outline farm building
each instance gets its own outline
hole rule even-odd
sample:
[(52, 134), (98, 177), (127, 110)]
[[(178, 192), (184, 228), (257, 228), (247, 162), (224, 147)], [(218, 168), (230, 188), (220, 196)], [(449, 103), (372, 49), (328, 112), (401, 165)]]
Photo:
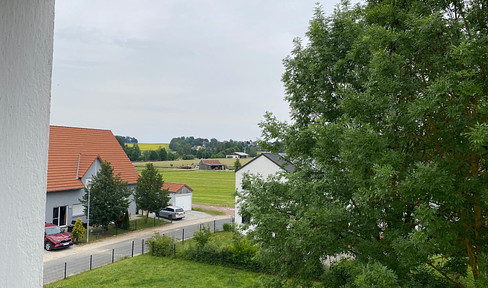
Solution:
[[(287, 160), (285, 154), (277, 153), (263, 153), (258, 156), (238, 169), (235, 173), (236, 185), (236, 191), (241, 192), (243, 191), (242, 185), (242, 181), (245, 174), (255, 175), (259, 175), (264, 178), (282, 172), (292, 172), (296, 169), (291, 162)], [(248, 221), (250, 216), (242, 215), (240, 214), (239, 203), (240, 198), (236, 197), (235, 214), (235, 219), (237, 226)]]
[(228, 155), (226, 155), (226, 158), (232, 158), (236, 159), (243, 158), (248, 158), (249, 156), (249, 154), (241, 152), (234, 152)]
[(168, 189), (170, 198), (168, 205), (178, 206), (182, 208), (187, 211), (192, 209), (192, 195), (193, 191), (190, 187), (185, 184), (164, 182), (161, 189)]
[(199, 164), (199, 169), (202, 170), (225, 170), (226, 168), (227, 167), (218, 160), (201, 160)]
[[(45, 222), (51, 223), (61, 226), (71, 225), (79, 216), (85, 223), (84, 208), (79, 200), (85, 193), (84, 189), (101, 167), (102, 160), (110, 162), (116, 176), (119, 172), (123, 181), (128, 182), (130, 188), (135, 190), (138, 174), (134, 167), (110, 130), (91, 129), (56, 126), (50, 126), (49, 148), (48, 157), (47, 190)], [(136, 212), (135, 204), (132, 200), (128, 210), (131, 214)]]

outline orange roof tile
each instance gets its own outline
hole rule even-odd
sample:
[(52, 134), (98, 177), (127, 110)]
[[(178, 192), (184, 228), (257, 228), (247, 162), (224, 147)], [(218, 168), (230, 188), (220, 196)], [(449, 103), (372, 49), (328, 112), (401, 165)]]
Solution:
[(192, 191), (194, 190), (190, 188), (190, 187), (185, 184), (177, 183), (164, 182), (162, 186), (162, 190), (167, 189), (169, 190), (169, 192), (177, 193), (184, 187), (186, 187)]
[[(115, 175), (119, 173), (122, 179), (132, 185), (137, 182), (138, 174), (134, 167), (110, 130), (93, 129), (69, 127), (57, 126), (50, 126), (50, 131), (48, 161), (47, 191), (56, 191), (63, 190), (80, 189), (84, 187), (80, 180), (98, 157), (102, 161), (109, 161), (114, 170)], [(78, 179), (77, 176), (77, 168), (78, 170)]]

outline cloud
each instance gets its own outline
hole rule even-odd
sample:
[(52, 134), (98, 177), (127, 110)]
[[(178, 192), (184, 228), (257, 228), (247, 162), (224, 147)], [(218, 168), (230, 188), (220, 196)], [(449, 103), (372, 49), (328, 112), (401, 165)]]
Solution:
[[(225, 139), (255, 139), (261, 134), (257, 125), (266, 111), (273, 111), (281, 119), (288, 120), (288, 108), (283, 99), (285, 94), (280, 79), (283, 72), (282, 59), (289, 54), (293, 46), (292, 41), (295, 37), (304, 35), (313, 12), (315, 1), (187, 1), (183, 0), (163, 1), (116, 1), (75, 0), (69, 1), (56, 1), (56, 12), (51, 120), (52, 124), (112, 129), (114, 133), (133, 136), (144, 142), (168, 142), (172, 137), (185, 136)], [(325, 11), (332, 11), (334, 3), (327, 1), (324, 5)]]

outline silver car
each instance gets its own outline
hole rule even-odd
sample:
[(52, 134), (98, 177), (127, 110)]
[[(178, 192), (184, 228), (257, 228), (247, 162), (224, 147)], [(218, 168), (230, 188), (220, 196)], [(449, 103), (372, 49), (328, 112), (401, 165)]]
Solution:
[(183, 208), (176, 206), (168, 206), (158, 212), (157, 215), (159, 217), (163, 217), (174, 220), (176, 219), (180, 219), (185, 217), (185, 212)]

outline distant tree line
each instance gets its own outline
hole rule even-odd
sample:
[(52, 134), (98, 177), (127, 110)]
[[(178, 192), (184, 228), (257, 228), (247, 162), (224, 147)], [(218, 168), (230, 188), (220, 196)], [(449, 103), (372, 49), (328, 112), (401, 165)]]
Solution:
[(117, 135), (116, 137), (121, 139), (124, 143), (138, 143), (138, 139), (134, 138), (136, 137), (126, 136), (119, 136)]
[(224, 158), (229, 154), (236, 152), (244, 152), (255, 158), (257, 154), (257, 146), (251, 141), (240, 141), (230, 140), (221, 142), (214, 138), (209, 140), (205, 138), (194, 138), (193, 136), (187, 137), (182, 137), (174, 138), (170, 141), (169, 148), (177, 153), (177, 155), (183, 159), (192, 159), (196, 158), (200, 159), (215, 158)]

